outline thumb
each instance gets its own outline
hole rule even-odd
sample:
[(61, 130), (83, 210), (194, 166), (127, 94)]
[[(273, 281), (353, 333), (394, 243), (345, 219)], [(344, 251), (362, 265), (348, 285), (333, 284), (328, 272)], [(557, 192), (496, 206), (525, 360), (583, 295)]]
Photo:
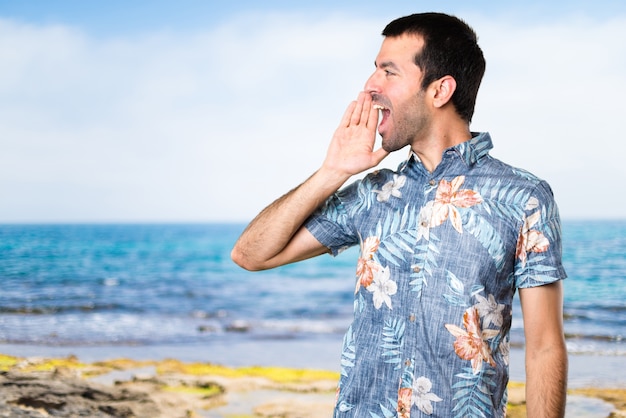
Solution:
[(383, 159), (387, 157), (390, 153), (381, 147), (377, 150), (372, 153), (372, 160), (376, 163), (373, 165), (378, 165)]

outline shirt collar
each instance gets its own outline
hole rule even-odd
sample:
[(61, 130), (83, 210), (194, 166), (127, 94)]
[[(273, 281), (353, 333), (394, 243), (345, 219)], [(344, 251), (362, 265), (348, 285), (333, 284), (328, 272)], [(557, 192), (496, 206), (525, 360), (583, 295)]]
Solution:
[[(487, 132), (480, 133), (472, 132), (472, 138), (462, 143), (450, 148), (446, 151), (455, 151), (467, 165), (471, 166), (477, 163), (484, 157), (488, 155), (490, 150), (494, 147), (489, 133)], [(411, 150), (409, 150), (409, 158), (402, 166), (402, 168), (406, 167), (406, 163), (412, 159), (420, 163), (420, 157)]]
[(490, 150), (494, 147), (489, 133), (485, 132), (481, 133), (472, 132), (472, 138), (467, 141), (450, 148), (457, 152), (461, 158), (465, 161), (468, 166), (471, 166), (477, 163), (483, 158), (488, 155)]

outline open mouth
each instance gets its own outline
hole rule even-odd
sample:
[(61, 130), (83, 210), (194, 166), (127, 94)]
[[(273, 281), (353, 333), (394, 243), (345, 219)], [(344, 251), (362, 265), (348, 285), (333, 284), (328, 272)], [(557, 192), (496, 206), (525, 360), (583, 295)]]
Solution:
[(388, 118), (390, 114), (390, 110), (384, 106), (380, 104), (373, 104), (373, 108), (379, 111), (381, 116), (379, 123), (379, 130), (384, 125)]

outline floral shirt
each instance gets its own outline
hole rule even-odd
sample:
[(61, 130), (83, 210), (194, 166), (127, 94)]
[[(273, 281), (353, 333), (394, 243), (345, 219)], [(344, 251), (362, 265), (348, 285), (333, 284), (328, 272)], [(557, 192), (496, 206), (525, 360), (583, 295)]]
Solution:
[(489, 133), (483, 133), (444, 152), (442, 161), (433, 173), (428, 172), (414, 154), (396, 170), (383, 170), (375, 172), (337, 192), (306, 222), (306, 228), (335, 255), (350, 246), (360, 245), (361, 250), (357, 265), (353, 321), (344, 338), (335, 417), (504, 417), (506, 409), (512, 300), (516, 289), (543, 285), (566, 277), (561, 261), (560, 220), (550, 185), (527, 172), (507, 165), (489, 155), (492, 144)]

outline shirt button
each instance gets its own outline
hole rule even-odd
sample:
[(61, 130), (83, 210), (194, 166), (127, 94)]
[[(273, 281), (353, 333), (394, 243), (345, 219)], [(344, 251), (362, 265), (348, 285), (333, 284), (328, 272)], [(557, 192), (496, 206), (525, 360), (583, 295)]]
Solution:
[(406, 359), (404, 363), (406, 367), (407, 365), (407, 367), (411, 365), (411, 360), (407, 359), (407, 361)]
[(410, 322), (415, 322), (416, 318), (415, 314), (411, 314), (409, 317)]
[(421, 269), (419, 266), (415, 265), (414, 267), (413, 265), (413, 272), (418, 273), (422, 270)]
[(435, 186), (436, 185), (436, 181), (433, 179), (432, 178), (429, 182), (429, 183), (431, 186)]

